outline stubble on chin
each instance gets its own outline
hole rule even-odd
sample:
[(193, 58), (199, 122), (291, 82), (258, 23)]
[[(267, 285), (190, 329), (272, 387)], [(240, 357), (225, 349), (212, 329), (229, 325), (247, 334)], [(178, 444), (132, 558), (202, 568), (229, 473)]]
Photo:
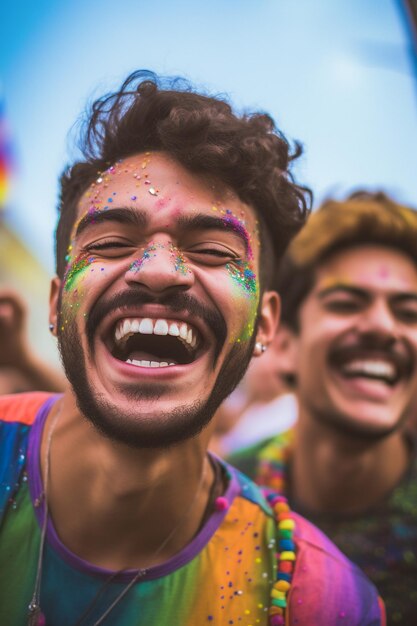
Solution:
[[(77, 405), (82, 414), (103, 436), (134, 448), (166, 448), (178, 444), (199, 434), (208, 424), (222, 401), (231, 393), (243, 376), (252, 356), (255, 337), (244, 344), (236, 342), (226, 355), (217, 376), (212, 390), (206, 400), (196, 400), (184, 403), (165, 413), (158, 412), (158, 402), (163, 396), (166, 389), (164, 385), (141, 384), (122, 391), (133, 406), (131, 411), (122, 412), (119, 406), (95, 391), (90, 384), (86, 366), (87, 359), (92, 359), (93, 355), (84, 351), (75, 321), (68, 321), (63, 331), (59, 323), (58, 344), (62, 362), (68, 379), (71, 384), (75, 394)], [(141, 405), (144, 401), (148, 404), (153, 401), (156, 409), (146, 413), (141, 410)]]

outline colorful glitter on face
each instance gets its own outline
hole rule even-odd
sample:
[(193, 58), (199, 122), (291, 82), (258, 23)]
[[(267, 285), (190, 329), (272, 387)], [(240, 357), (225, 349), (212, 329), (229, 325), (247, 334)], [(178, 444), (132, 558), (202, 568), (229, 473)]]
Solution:
[[(257, 310), (259, 299), (259, 288), (256, 275), (247, 262), (240, 261), (236, 261), (233, 263), (227, 263), (226, 268), (235, 283), (239, 286), (239, 290), (249, 297), (251, 301), (251, 309), (247, 318), (248, 321), (240, 331), (239, 336), (234, 340), (238, 343), (250, 340), (254, 333)], [(246, 316), (242, 310), (242, 315)]]
[(64, 279), (64, 287), (65, 291), (69, 291), (73, 287), (76, 280), (84, 271), (87, 268), (96, 260), (94, 256), (84, 257), (78, 260), (75, 260), (68, 268), (65, 274)]
[(258, 292), (258, 282), (255, 274), (247, 262), (239, 261), (238, 260), (233, 263), (226, 264), (226, 267), (230, 275), (236, 283), (248, 293), (253, 296), (256, 296)]
[(224, 224), (231, 225), (233, 229), (241, 236), (242, 236), (245, 241), (247, 249), (247, 255), (249, 260), (252, 260), (254, 257), (253, 252), (250, 241), (250, 237), (245, 227), (241, 221), (234, 216), (230, 210), (226, 210), (227, 216), (223, 218)]
[(130, 270), (136, 273), (140, 271), (145, 263), (153, 256), (156, 257), (156, 254), (151, 255), (150, 253), (166, 249), (169, 253), (173, 263), (173, 271), (181, 273), (183, 275), (187, 275), (191, 271), (188, 267), (184, 256), (180, 250), (171, 243), (165, 244), (160, 243), (156, 244), (151, 243), (150, 245), (146, 247), (141, 257), (132, 262), (130, 266)]
[(156, 251), (158, 247), (164, 247), (160, 245), (162, 244), (156, 245), (151, 243), (150, 245), (145, 248), (141, 257), (133, 261), (130, 266), (129, 270), (135, 273), (140, 271), (146, 261), (148, 261), (151, 257), (150, 253)]
[(187, 264), (186, 260), (183, 254), (179, 249), (174, 246), (171, 246), (171, 252), (174, 257), (174, 262), (175, 270), (184, 276), (190, 273), (191, 271)]

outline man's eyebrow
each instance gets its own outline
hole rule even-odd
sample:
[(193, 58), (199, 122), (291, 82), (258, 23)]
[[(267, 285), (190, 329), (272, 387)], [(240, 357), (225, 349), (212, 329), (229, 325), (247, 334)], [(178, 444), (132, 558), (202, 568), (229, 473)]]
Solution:
[[(318, 291), (318, 298), (321, 299), (334, 293), (341, 292), (364, 299), (369, 298), (370, 294), (369, 290), (342, 283), (338, 283)], [(389, 295), (389, 299), (398, 302), (414, 301), (417, 302), (417, 292), (397, 292)]]
[(245, 245), (246, 253), (250, 250), (249, 234), (243, 224), (235, 218), (227, 216), (223, 217), (219, 217), (203, 214), (199, 214), (192, 216), (180, 216), (178, 220), (178, 226), (184, 230), (226, 230), (238, 236)]
[(334, 293), (341, 292), (347, 293), (350, 295), (362, 298), (366, 298), (370, 296), (368, 290), (367, 290), (344, 283), (335, 283), (328, 287), (322, 289), (318, 291), (318, 295), (319, 299), (323, 298)]
[(417, 293), (415, 292), (403, 292), (398, 294), (394, 295), (393, 300), (400, 303), (403, 302), (412, 301), (417, 302)]
[(77, 237), (90, 226), (98, 223), (109, 222), (115, 222), (123, 224), (128, 224), (141, 227), (142, 228), (146, 227), (148, 220), (146, 213), (147, 212), (127, 207), (119, 207), (115, 208), (90, 211), (80, 219), (76, 228), (75, 237)]

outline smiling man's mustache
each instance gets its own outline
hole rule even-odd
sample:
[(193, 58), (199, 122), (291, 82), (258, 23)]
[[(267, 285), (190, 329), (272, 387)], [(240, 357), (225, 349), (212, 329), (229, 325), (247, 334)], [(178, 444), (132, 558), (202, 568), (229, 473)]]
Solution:
[(350, 342), (333, 348), (329, 356), (332, 363), (339, 364), (354, 358), (362, 358), (365, 356), (385, 357), (393, 363), (401, 374), (407, 374), (413, 366), (413, 359), (411, 353), (404, 344), (393, 337), (380, 337), (375, 334), (356, 338)]
[(227, 328), (225, 320), (219, 311), (201, 304), (194, 296), (183, 292), (166, 293), (158, 297), (139, 287), (128, 291), (119, 292), (110, 298), (99, 300), (95, 303), (87, 317), (86, 328), (87, 338), (90, 350), (93, 351), (94, 339), (97, 327), (107, 315), (118, 309), (133, 307), (138, 307), (149, 304), (157, 304), (168, 308), (167, 314), (185, 311), (194, 317), (200, 319), (210, 328), (216, 340), (214, 360), (216, 361), (227, 337)]

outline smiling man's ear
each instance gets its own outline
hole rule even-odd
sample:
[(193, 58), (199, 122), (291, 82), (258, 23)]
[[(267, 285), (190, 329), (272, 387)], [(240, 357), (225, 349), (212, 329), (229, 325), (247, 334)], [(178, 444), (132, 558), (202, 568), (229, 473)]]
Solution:
[(58, 324), (58, 307), (59, 297), (61, 285), (61, 281), (58, 277), (54, 277), (51, 281), (50, 289), (49, 304), (49, 327), (53, 335), (57, 336)]
[(266, 291), (263, 295), (260, 310), (258, 316), (258, 322), (256, 336), (256, 343), (254, 352), (254, 356), (259, 356), (270, 344), (275, 336), (278, 327), (281, 307), (280, 297), (276, 291)]

